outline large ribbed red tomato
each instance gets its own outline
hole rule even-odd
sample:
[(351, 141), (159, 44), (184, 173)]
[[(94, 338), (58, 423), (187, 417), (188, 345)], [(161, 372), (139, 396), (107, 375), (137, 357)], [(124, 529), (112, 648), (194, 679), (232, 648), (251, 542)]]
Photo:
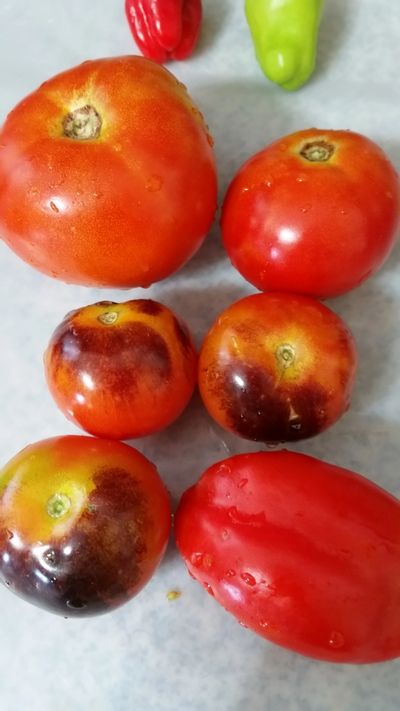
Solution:
[(263, 149), (244, 164), (232, 181), (224, 201), (221, 223), (225, 247), (234, 265), (245, 278), (261, 290), (289, 291), (317, 297), (332, 297), (354, 288), (379, 269), (393, 246), (399, 221), (400, 209), (399, 181), (396, 171), (383, 151), (371, 140), (355, 132), (311, 129), (298, 132), (280, 139)]
[(182, 266), (199, 247), (212, 222), (216, 206), (216, 174), (211, 139), (202, 115), (191, 100), (184, 86), (166, 69), (142, 57), (126, 56), (88, 61), (47, 81), (11, 111), (0, 134), (0, 235), (17, 254), (36, 268), (63, 281), (86, 285), (124, 287), (145, 286), (168, 276)]

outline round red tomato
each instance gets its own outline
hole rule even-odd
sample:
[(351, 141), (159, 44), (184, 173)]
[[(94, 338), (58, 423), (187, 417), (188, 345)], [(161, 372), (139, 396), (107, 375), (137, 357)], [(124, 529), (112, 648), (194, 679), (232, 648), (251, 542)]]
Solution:
[(45, 372), (49, 388), (57, 404), (67, 417), (93, 435), (119, 439), (127, 439), (151, 434), (167, 426), (179, 416), (189, 402), (197, 381), (197, 356), (191, 336), (185, 324), (169, 309), (158, 302), (148, 299), (136, 299), (124, 303), (100, 302), (69, 313), (55, 330), (45, 354)]
[(166, 277), (181, 267), (199, 247), (213, 220), (216, 206), (216, 174), (211, 139), (202, 115), (190, 99), (184, 86), (166, 69), (143, 57), (127, 56), (89, 61), (53, 77), (26, 98), (10, 113), (0, 134), (0, 235), (15, 252), (34, 267), (63, 281), (85, 285), (122, 287), (145, 286)]
[(218, 318), (204, 339), (199, 358), (199, 388), (204, 403), (209, 413), (222, 427), (250, 440), (269, 442), (292, 441), (314, 436), (331, 425), (348, 409), (356, 370), (357, 355), (353, 337), (344, 322), (333, 312), (315, 299), (286, 293), (269, 293), (248, 296), (229, 306)]
[(26, 447), (0, 471), (0, 580), (11, 590), (31, 603), (66, 616), (101, 614), (126, 602), (137, 594), (150, 579), (158, 565), (166, 548), (170, 527), (170, 509), (168, 495), (154, 465), (136, 450), (122, 443), (80, 436), (64, 436), (41, 441)]
[(333, 662), (368, 663), (394, 658), (400, 655), (399, 581), (400, 577), (400, 502), (389, 494), (358, 474), (301, 454), (280, 452), (237, 455), (211, 466), (195, 485), (184, 493), (175, 516), (176, 541), (190, 573), (230, 612), (243, 624), (267, 639), (304, 655)]
[(398, 175), (382, 150), (368, 138), (353, 132), (309, 129), (281, 138), (248, 160), (233, 179), (224, 200), (221, 225), (225, 247), (233, 264), (245, 278), (261, 290), (283, 290), (324, 298), (338, 295), (354, 288), (378, 270), (388, 256), (394, 243), (400, 215), (400, 193)]

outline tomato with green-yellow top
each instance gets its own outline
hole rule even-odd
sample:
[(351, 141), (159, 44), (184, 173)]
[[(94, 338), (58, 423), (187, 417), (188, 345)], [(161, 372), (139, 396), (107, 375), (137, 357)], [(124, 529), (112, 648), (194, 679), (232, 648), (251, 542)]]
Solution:
[(143, 57), (122, 56), (88, 61), (52, 77), (19, 103), (9, 114), (0, 133), (0, 236), (20, 257), (39, 270), (65, 282), (91, 286), (123, 288), (149, 285), (167, 277), (185, 264), (201, 245), (214, 219), (217, 195), (216, 169), (211, 137), (203, 117), (182, 84), (165, 68)]
[(209, 413), (222, 427), (246, 439), (273, 443), (299, 440), (313, 436), (325, 430), (339, 419), (349, 407), (357, 364), (357, 353), (354, 338), (344, 321), (328, 307), (309, 297), (285, 293), (258, 293), (243, 298), (231, 305), (219, 315), (204, 339), (199, 357), (199, 388), (204, 403)]
[(173, 311), (157, 301), (149, 299), (135, 299), (123, 303), (101, 302), (78, 309), (68, 314), (55, 330), (45, 353), (45, 372), (50, 391), (59, 407), (70, 420), (91, 434), (116, 439), (130, 439), (151, 434), (164, 428), (178, 418), (188, 404), (197, 382), (197, 353), (188, 327)]
[(154, 465), (136, 450), (123, 443), (80, 436), (60, 436), (41, 441), (26, 447), (0, 470), (0, 580), (11, 590), (29, 602), (64, 616), (84, 616), (104, 613), (128, 601), (138, 593), (151, 578), (163, 556), (169, 535), (171, 514), (168, 494)]

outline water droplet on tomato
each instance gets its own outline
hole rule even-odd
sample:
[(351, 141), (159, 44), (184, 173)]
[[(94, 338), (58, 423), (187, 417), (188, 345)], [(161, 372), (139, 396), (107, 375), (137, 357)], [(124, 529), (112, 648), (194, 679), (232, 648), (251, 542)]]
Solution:
[(240, 621), (238, 621), (240, 626), (245, 627), (243, 628), (248, 629), (248, 627), (244, 622)]
[(232, 569), (228, 569), (225, 574), (225, 577), (234, 577), (236, 575), (236, 571)]
[(261, 619), (259, 622), (260, 627), (265, 628), (267, 628), (269, 625), (268, 621), (264, 619)]
[(229, 531), (225, 528), (224, 527), (221, 531), (221, 536), (222, 540), (227, 540), (229, 537)]
[(202, 563), (203, 558), (203, 554), (199, 552), (195, 552), (190, 556), (190, 560), (191, 564), (195, 567), (200, 567)]
[(87, 607), (87, 603), (77, 598), (78, 599), (75, 599), (67, 600), (67, 606), (72, 609), (78, 610), (83, 609)]
[(219, 476), (229, 476), (231, 473), (231, 468), (228, 464), (224, 463), (221, 463), (218, 468), (218, 472), (217, 472)]
[(204, 583), (204, 587), (207, 592), (212, 596), (214, 596), (214, 592), (212, 588), (208, 583)]
[(55, 203), (56, 202), (50, 201), (49, 206), (53, 212), (58, 213), (59, 213), (59, 209)]
[(146, 182), (145, 187), (147, 191), (152, 192), (156, 192), (160, 190), (163, 184), (163, 181), (161, 177), (157, 175), (151, 175)]
[(296, 178), (296, 182), (301, 183), (305, 182), (307, 180), (307, 176), (304, 174), (299, 174)]
[(300, 430), (302, 426), (301, 422), (290, 422), (290, 425), (291, 429), (298, 430)]
[(335, 649), (339, 649), (339, 648), (343, 647), (345, 641), (344, 637), (342, 633), (337, 631), (332, 631), (332, 632), (329, 639), (329, 646)]
[(213, 556), (209, 554), (205, 554), (202, 558), (202, 563), (204, 568), (211, 568), (214, 562), (214, 560)]
[(49, 549), (44, 553), (43, 557), (45, 562), (50, 565), (55, 565), (57, 561), (57, 557), (56, 553), (53, 549)]
[(11, 540), (14, 536), (13, 532), (8, 529), (6, 529), (6, 535), (8, 540)]
[(251, 573), (245, 572), (240, 576), (245, 583), (250, 586), (252, 586), (256, 585), (256, 580), (254, 576)]
[(247, 478), (243, 478), (238, 482), (237, 487), (240, 488), (240, 489), (245, 487), (248, 482), (248, 480)]
[(301, 210), (302, 213), (306, 213), (310, 211), (311, 207), (310, 205), (306, 205), (302, 207)]

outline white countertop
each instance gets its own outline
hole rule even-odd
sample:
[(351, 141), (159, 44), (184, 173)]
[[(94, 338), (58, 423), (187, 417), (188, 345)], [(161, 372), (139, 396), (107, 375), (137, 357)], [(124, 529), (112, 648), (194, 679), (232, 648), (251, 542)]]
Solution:
[[(2, 711), (212, 711), (397, 711), (400, 697), (400, 661), (362, 667), (333, 665), (312, 661), (268, 643), (242, 627), (194, 582), (171, 544), (161, 568), (141, 594), (129, 604), (101, 618), (67, 621), (34, 608), (0, 588), (0, 703)], [(204, 0), (204, 29), (197, 53), (188, 61), (169, 65), (200, 106), (215, 138), (221, 198), (232, 175), (246, 157), (281, 135), (306, 127), (357, 129), (382, 145), (398, 169), (400, 165), (400, 90), (399, 67), (400, 4), (395, 0), (328, 0), (321, 29), (317, 72), (310, 84), (292, 95), (266, 82), (255, 60), (241, 0)], [(1, 314), (0, 347), (0, 460), (2, 464), (28, 443), (53, 435), (80, 432), (56, 409), (44, 384), (42, 353), (53, 329), (68, 310), (103, 299), (123, 300), (140, 295), (153, 296), (176, 310), (191, 326), (198, 344), (216, 314), (232, 301), (253, 290), (234, 272), (222, 250), (217, 222), (200, 252), (179, 274), (146, 291), (119, 292), (67, 286), (35, 272), (0, 242), (0, 286)], [(400, 248), (398, 244), (382, 271), (356, 291), (328, 303), (348, 322), (357, 340), (360, 357), (359, 375), (350, 411), (326, 433), (294, 448), (361, 472), (395, 494), (400, 495), (399, 463), (400, 459)], [(123, 0), (99, 0), (93, 2), (50, 0), (3, 0), (0, 9), (0, 122), (17, 101), (51, 75), (89, 58), (136, 52), (124, 15)], [(156, 463), (176, 502), (181, 492), (211, 463), (231, 453), (260, 448), (221, 432), (211, 421), (196, 398), (179, 422), (160, 434), (134, 444)], [(183, 592), (179, 599), (169, 602), (165, 595), (173, 588)]]

